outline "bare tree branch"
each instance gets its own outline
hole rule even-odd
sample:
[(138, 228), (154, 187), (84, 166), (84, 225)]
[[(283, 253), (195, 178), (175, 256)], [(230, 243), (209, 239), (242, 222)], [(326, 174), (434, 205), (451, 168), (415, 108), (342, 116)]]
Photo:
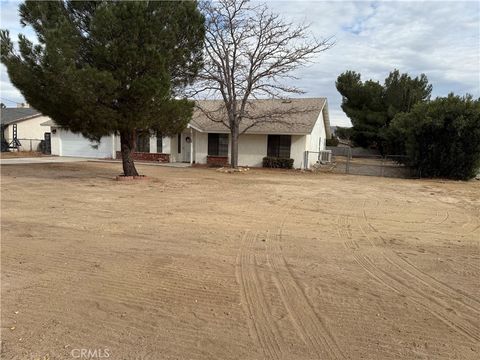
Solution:
[[(333, 39), (329, 38), (319, 41), (309, 34), (309, 26), (292, 24), (284, 20), (277, 14), (271, 13), (265, 4), (255, 5), (246, 0), (218, 0), (201, 3), (201, 7), (206, 19), (205, 64), (203, 72), (198, 77), (199, 81), (191, 92), (197, 99), (199, 95), (221, 97), (223, 103), (221, 109), (199, 109), (210, 120), (223, 124), (230, 130), (232, 137), (231, 165), (236, 167), (238, 156), (238, 136), (252, 128), (264, 123), (285, 122), (289, 115), (303, 111), (300, 109), (288, 109), (259, 111), (253, 104), (253, 100), (261, 98), (280, 99), (293, 94), (302, 94), (302, 90), (288, 83), (289, 80), (295, 79), (294, 71), (312, 61), (313, 57), (333, 46)], [(243, 120), (248, 120), (248, 126), (242, 126)]]

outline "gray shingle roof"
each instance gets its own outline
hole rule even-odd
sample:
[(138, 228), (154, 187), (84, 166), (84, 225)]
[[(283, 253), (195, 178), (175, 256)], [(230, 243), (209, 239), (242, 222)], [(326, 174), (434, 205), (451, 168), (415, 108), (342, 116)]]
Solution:
[(41, 113), (35, 109), (31, 108), (4, 108), (0, 110), (0, 119), (1, 125), (7, 125), (41, 115)]
[[(287, 112), (287, 115), (276, 116), (274, 121), (268, 121), (262, 122), (247, 130), (246, 133), (255, 134), (310, 134), (322, 110), (328, 138), (330, 133), (330, 128), (327, 102), (326, 98), (302, 98), (300, 99), (291, 99), (287, 101), (276, 99), (265, 99), (253, 100), (248, 110), (253, 117), (266, 113), (276, 113)], [(204, 113), (219, 110), (223, 104), (222, 100), (202, 100), (197, 102), (199, 108), (204, 110), (195, 109), (190, 125), (197, 130), (204, 132), (215, 132), (226, 133), (230, 131), (223, 123), (213, 121)], [(240, 129), (241, 132), (256, 120), (248, 119), (243, 119)], [(220, 116), (221, 112), (217, 114)]]
[[(253, 100), (248, 110), (252, 116), (262, 113), (272, 113), (287, 112), (287, 115), (283, 115), (276, 119), (281, 121), (263, 122), (247, 130), (246, 133), (255, 134), (307, 134), (311, 133), (320, 113), (323, 112), (324, 124), (328, 139), (330, 136), (330, 128), (327, 98), (301, 98), (299, 99), (291, 99), (287, 101), (277, 99), (271, 100), (272, 99)], [(228, 133), (229, 129), (224, 124), (210, 120), (202, 111), (196, 108), (193, 115), (190, 125), (194, 128), (200, 131), (205, 132)], [(222, 106), (223, 102), (220, 100), (201, 100), (196, 103), (205, 110), (211, 111), (215, 110)], [(255, 120), (243, 119), (240, 131), (242, 131)], [(55, 126), (54, 120), (48, 120), (40, 125), (47, 126)], [(41, 115), (37, 110), (25, 108), (20, 108), (17, 110), (30, 110), (34, 114)], [(3, 112), (6, 110), (16, 110), (16, 108), (2, 109), (2, 125), (3, 123)], [(9, 122), (17, 122), (20, 118)]]

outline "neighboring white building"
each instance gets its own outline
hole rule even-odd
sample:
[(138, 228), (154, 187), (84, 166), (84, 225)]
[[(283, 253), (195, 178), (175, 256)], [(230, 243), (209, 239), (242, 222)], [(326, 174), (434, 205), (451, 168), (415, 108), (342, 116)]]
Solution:
[(51, 155), (78, 157), (92, 158), (111, 159), (116, 157), (115, 148), (115, 136), (113, 135), (103, 137), (99, 143), (91, 141), (80, 134), (74, 133), (66, 129), (57, 126), (53, 120), (50, 119), (41, 125), (51, 127)]
[(50, 127), (41, 126), (41, 124), (50, 119), (48, 117), (44, 116), (37, 110), (29, 107), (17, 107), (13, 108), (6, 108), (0, 109), (1, 129), (2, 141), (4, 140), (6, 144), (12, 144), (15, 132), (20, 145), (17, 150), (34, 151), (38, 150), (40, 142), (45, 139), (45, 133), (50, 134)]
[[(326, 139), (330, 137), (330, 128), (327, 98), (307, 98), (309, 99), (273, 100), (256, 100), (251, 103), (260, 113), (267, 109), (296, 109), (293, 113), (275, 122), (264, 122), (250, 128), (239, 137), (239, 166), (260, 167), (265, 156), (290, 158), (294, 160), (294, 168), (304, 168), (307, 161), (309, 167), (318, 160), (318, 153), (325, 149)], [(147, 131), (137, 132), (137, 148), (134, 159), (167, 162), (184, 162), (194, 164), (224, 165), (228, 163), (231, 151), (229, 129), (221, 123), (211, 121), (201, 111), (196, 110), (185, 131), (172, 137), (159, 137)], [(120, 138), (113, 135), (102, 138), (98, 146), (82, 136), (56, 126), (50, 121), (43, 124), (52, 127), (52, 154), (64, 156), (76, 156), (102, 158), (113, 158), (120, 157)], [(215, 108), (219, 103), (215, 100), (205, 100), (198, 103), (204, 108)], [(242, 124), (241, 131), (251, 124), (246, 120)]]

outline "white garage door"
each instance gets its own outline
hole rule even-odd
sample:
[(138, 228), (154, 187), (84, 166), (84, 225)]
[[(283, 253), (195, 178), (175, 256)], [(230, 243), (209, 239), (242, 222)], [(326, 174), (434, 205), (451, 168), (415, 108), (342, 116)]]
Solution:
[(60, 134), (58, 134), (60, 139), (62, 156), (90, 157), (91, 158), (112, 158), (112, 137), (110, 136), (102, 138), (99, 144), (92, 142), (84, 137), (80, 134), (75, 134), (69, 131), (61, 130), (59, 129)]

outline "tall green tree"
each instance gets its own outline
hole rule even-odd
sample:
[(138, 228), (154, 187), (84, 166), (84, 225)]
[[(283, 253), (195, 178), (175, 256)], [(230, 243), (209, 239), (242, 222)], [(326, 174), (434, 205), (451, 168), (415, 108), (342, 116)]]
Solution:
[(138, 175), (132, 156), (135, 146), (137, 129), (159, 131), (163, 134), (171, 134), (181, 131), (190, 119), (194, 104), (182, 96), (184, 87), (191, 84), (202, 66), (202, 58), (204, 34), (204, 18), (194, 1), (63, 1), (45, 2), (27, 1), (19, 7), (21, 25), (33, 27), (39, 41), (35, 45), (23, 35), (19, 35), (17, 51), (7, 29), (0, 32), (1, 61), (6, 65), (10, 79), (32, 106), (55, 120), (59, 125), (97, 141), (103, 136), (115, 133), (120, 135), (124, 175)]
[(393, 70), (385, 80), (383, 85), (376, 81), (370, 80), (363, 82), (360, 74), (353, 71), (346, 71), (337, 78), (336, 86), (342, 97), (342, 109), (352, 121), (351, 139), (355, 144), (364, 147), (376, 147), (383, 151), (385, 146), (386, 131), (390, 123), (397, 113), (410, 111), (416, 103), (427, 101), (430, 97), (432, 87), (428, 83), (427, 77), (423, 74), (418, 77), (413, 78), (406, 74), (402, 74), (397, 70)]

